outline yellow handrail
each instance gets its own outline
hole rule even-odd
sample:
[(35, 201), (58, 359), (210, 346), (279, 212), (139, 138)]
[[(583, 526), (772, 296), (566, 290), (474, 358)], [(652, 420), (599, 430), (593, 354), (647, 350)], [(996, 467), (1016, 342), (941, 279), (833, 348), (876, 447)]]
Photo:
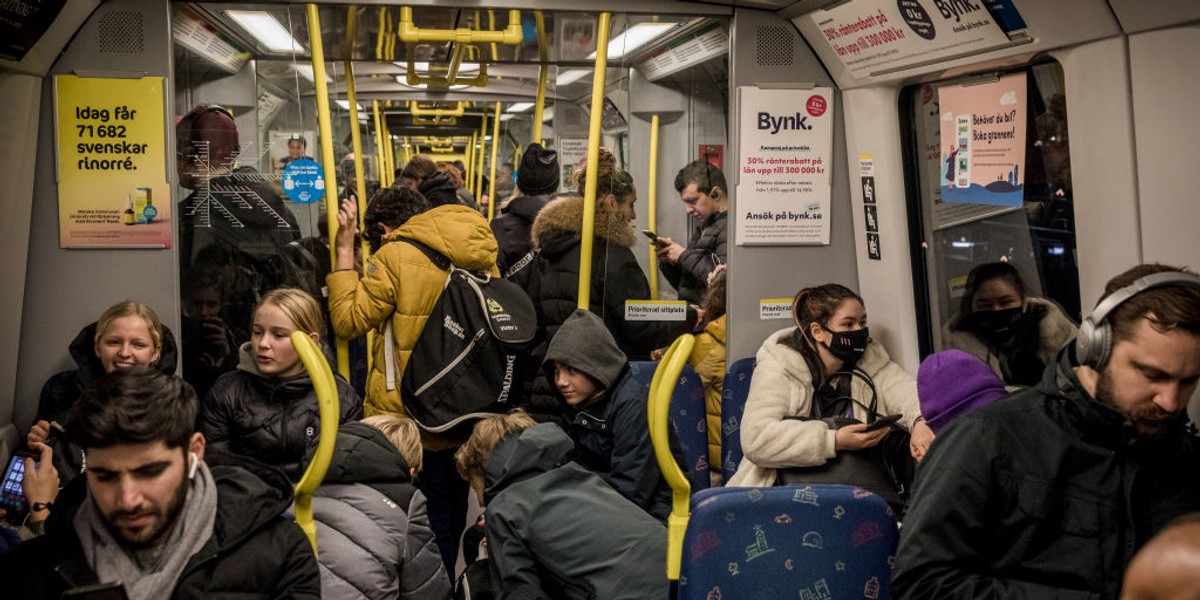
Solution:
[(314, 340), (304, 331), (295, 331), (289, 336), (293, 346), (312, 381), (318, 404), (320, 419), (319, 442), (314, 456), (294, 490), (296, 522), (308, 538), (315, 554), (317, 553), (316, 528), (312, 510), (312, 494), (320, 485), (326, 474), (333, 455), (340, 413), (336, 385), (332, 371)]
[[(659, 115), (655, 114), (651, 119), (650, 151), (648, 193), (648, 227), (650, 231), (657, 233), (656, 214), (657, 180), (657, 164), (659, 129)], [(652, 299), (657, 300), (659, 296), (658, 287), (658, 270), (657, 247), (652, 241), (649, 245), (650, 249), (649, 272), (649, 281)]]
[(477, 136), (477, 132), (472, 132), (467, 148), (464, 152), (464, 167), (466, 171), (462, 174), (468, 189), (473, 197), (477, 197), (478, 194), (475, 188), (474, 174), (475, 151)]
[(481, 31), (464, 28), (448, 29), (418, 28), (413, 22), (411, 7), (404, 6), (400, 8), (400, 18), (398, 33), (399, 40), (406, 43), (453, 42), (461, 44), (492, 43), (501, 43), (507, 45), (517, 45), (521, 42), (522, 34), (519, 10), (509, 10), (509, 26), (503, 30), (493, 31)]
[(533, 117), (531, 143), (543, 144), (541, 137), (542, 131), (546, 89), (549, 69), (545, 39), (544, 17), (541, 11), (535, 11), (535, 17), (540, 64), (539, 69), (538, 86)]
[(667, 578), (671, 580), (679, 580), (684, 535), (690, 513), (690, 484), (671, 453), (669, 441), (669, 405), (678, 379), (695, 344), (694, 336), (686, 334), (677, 338), (666, 351), (653, 376), (649, 394), (648, 418), (651, 438), (657, 462), (666, 480), (672, 489), (672, 510), (668, 520)]
[(378, 177), (381, 187), (385, 188), (389, 187), (390, 183), (384, 170), (385, 166), (381, 120), (381, 116), (379, 108), (379, 103), (376, 99), (372, 101), (374, 131), (375, 135)]
[(477, 188), (479, 191), (476, 197), (479, 202), (482, 202), (484, 178), (486, 140), (486, 129), (488, 116), (485, 110), (482, 114), (480, 134), (479, 135), (480, 139), (476, 179), (477, 177)]
[(465, 102), (457, 102), (455, 109), (431, 108), (422, 108), (418, 102), (414, 100), (409, 102), (410, 113), (414, 116), (427, 117), (459, 117), (464, 115), (465, 111)]
[(490, 167), (491, 193), (489, 200), (488, 217), (489, 223), (494, 217), (496, 206), (499, 200), (498, 195), (499, 186), (496, 180), (496, 173), (499, 143), (500, 121), (501, 103), (497, 101), (494, 109), (491, 163)]
[(590, 308), (591, 274), (596, 196), (599, 152), (607, 61), (607, 51), (609, 31), (611, 22), (611, 12), (600, 12), (596, 36), (596, 54), (591, 107), (583, 207), (584, 211), (583, 217), (578, 290), (578, 308), (585, 310)]

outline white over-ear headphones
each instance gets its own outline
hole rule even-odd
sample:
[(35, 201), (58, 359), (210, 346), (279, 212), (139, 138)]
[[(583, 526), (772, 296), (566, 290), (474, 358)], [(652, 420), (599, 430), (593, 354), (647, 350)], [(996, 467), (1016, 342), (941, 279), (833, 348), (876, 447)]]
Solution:
[(1200, 287), (1200, 276), (1192, 273), (1177, 271), (1169, 271), (1152, 274), (1134, 281), (1131, 285), (1115, 291), (1098, 304), (1094, 310), (1080, 325), (1076, 339), (1076, 358), (1079, 364), (1091, 367), (1097, 370), (1103, 369), (1111, 355), (1113, 344), (1113, 327), (1106, 319), (1116, 308), (1134, 296), (1152, 288), (1181, 286), (1186, 287)]
[(189, 479), (194, 479), (199, 463), (199, 456), (193, 452), (189, 453), (190, 461), (188, 476)]

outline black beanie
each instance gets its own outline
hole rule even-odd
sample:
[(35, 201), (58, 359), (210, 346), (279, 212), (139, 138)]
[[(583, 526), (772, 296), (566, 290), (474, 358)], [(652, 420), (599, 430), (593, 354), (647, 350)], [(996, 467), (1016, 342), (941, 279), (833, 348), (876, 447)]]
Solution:
[(531, 143), (523, 155), (517, 174), (517, 186), (524, 195), (529, 196), (549, 195), (558, 190), (560, 179), (560, 175), (557, 154), (554, 150), (545, 150), (540, 144)]

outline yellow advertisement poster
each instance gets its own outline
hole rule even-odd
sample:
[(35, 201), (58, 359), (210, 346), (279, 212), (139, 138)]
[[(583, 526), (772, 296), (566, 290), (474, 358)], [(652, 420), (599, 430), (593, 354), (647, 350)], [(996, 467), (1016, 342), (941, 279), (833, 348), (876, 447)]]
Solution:
[(55, 79), (58, 195), (61, 248), (128, 247), (170, 248), (172, 232), (170, 191), (167, 180), (163, 77), (146, 77), (137, 79), (89, 78), (59, 74)]

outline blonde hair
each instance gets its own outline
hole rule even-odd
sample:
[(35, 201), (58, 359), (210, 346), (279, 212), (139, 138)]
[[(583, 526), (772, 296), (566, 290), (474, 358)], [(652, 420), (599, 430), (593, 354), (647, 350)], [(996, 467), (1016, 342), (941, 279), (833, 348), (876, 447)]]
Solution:
[(155, 347), (161, 350), (163, 337), (161, 321), (155, 311), (148, 306), (131, 300), (124, 300), (108, 308), (98, 319), (94, 336), (94, 344), (98, 344), (103, 336), (114, 321), (119, 318), (135, 316), (141, 318), (146, 324)]
[(262, 297), (252, 312), (252, 320), (262, 306), (266, 304), (270, 304), (278, 308), (295, 324), (297, 329), (306, 333), (320, 335), (324, 327), (324, 320), (320, 306), (312, 296), (300, 289), (283, 287), (272, 290)]
[(408, 418), (392, 414), (380, 414), (362, 419), (362, 423), (369, 425), (381, 431), (397, 449), (409, 466), (419, 472), (423, 469), (423, 454), (419, 431), (415, 422)]
[(522, 431), (537, 424), (527, 413), (520, 409), (516, 409), (507, 414), (493, 416), (481, 420), (476, 424), (470, 437), (455, 453), (458, 472), (463, 479), (469, 479), (473, 473), (482, 474), (496, 446), (508, 435)]
[[(603, 147), (599, 149), (596, 172), (597, 191), (595, 196), (598, 200), (609, 195), (614, 196), (619, 204), (626, 204), (626, 200), (634, 191), (634, 182), (631, 175), (617, 166), (616, 159), (612, 152)], [(584, 166), (575, 172), (574, 179), (578, 194), (582, 196), (587, 182), (588, 169)]]

